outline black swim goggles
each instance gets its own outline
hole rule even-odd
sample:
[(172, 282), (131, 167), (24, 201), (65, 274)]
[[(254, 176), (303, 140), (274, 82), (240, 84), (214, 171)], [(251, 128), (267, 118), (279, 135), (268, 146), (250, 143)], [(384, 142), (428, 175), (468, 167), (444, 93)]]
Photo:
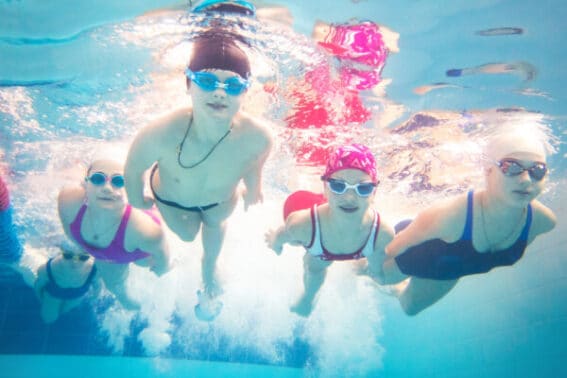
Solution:
[(502, 173), (506, 176), (516, 176), (520, 175), (525, 171), (527, 171), (532, 179), (536, 181), (541, 181), (546, 175), (548, 170), (545, 163), (537, 162), (528, 168), (522, 166), (517, 160), (509, 158), (494, 162), (500, 169)]
[(86, 254), (76, 254), (69, 252), (64, 252), (63, 254), (62, 252), (62, 257), (66, 260), (71, 260), (84, 262), (90, 258), (90, 255)]
[(354, 189), (357, 195), (361, 197), (367, 197), (371, 195), (378, 184), (378, 182), (374, 183), (370, 182), (364, 182), (351, 185), (346, 182), (346, 181), (323, 177), (322, 176), (322, 180), (326, 182), (328, 187), (330, 191), (336, 194), (341, 195), (345, 193), (349, 189)]
[(221, 82), (219, 78), (213, 73), (204, 71), (194, 72), (188, 68), (185, 71), (186, 77), (199, 86), (203, 91), (211, 92), (220, 88), (225, 90), (228, 95), (236, 96), (241, 94), (247, 90), (250, 86), (250, 81), (246, 80), (239, 76), (228, 77), (224, 82)]
[(109, 177), (105, 173), (101, 172), (95, 172), (86, 178), (86, 181), (92, 182), (91, 183), (96, 186), (104, 186), (108, 180), (114, 188), (119, 189), (123, 188), (125, 184), (124, 176), (120, 174), (115, 174)]

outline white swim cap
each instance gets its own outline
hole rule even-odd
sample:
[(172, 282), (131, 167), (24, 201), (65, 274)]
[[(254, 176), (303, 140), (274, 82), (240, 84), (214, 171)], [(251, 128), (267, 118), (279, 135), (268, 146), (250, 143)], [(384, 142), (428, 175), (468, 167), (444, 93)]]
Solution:
[(523, 132), (517, 132), (510, 133), (498, 134), (491, 137), (487, 144), (485, 153), (487, 157), (493, 160), (499, 160), (508, 155), (515, 153), (529, 153), (543, 157), (545, 159), (549, 153), (545, 142), (538, 133), (534, 133), (529, 131)]

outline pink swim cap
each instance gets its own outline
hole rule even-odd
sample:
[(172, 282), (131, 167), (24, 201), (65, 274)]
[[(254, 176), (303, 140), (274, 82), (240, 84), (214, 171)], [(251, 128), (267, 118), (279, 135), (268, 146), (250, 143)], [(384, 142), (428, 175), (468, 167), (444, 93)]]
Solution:
[(358, 169), (370, 175), (373, 182), (377, 182), (377, 174), (375, 158), (369, 148), (360, 144), (352, 144), (339, 147), (331, 153), (328, 159), (327, 166), (323, 177), (327, 178), (334, 173), (340, 170), (347, 169)]

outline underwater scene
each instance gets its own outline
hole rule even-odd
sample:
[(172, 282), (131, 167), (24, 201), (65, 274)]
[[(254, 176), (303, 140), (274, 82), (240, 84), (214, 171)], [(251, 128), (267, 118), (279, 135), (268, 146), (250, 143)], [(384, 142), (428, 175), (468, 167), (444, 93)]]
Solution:
[(566, 193), (566, 123), (567, 5), (560, 0), (396, 1), (369, 0), (303, 1), (206, 0), (74, 1), (0, 0), (0, 366), (0, 377), (33, 377), (122, 375), (141, 377), (183, 376), (366, 377), (565, 377), (567, 320)]

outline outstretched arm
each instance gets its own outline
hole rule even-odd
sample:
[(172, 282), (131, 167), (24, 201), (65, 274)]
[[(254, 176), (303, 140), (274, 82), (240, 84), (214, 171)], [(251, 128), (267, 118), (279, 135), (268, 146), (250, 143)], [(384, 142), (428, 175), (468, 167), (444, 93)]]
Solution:
[(250, 206), (263, 201), (262, 188), (262, 174), (263, 168), (271, 150), (272, 146), (272, 138), (266, 130), (262, 129), (262, 133), (258, 139), (257, 145), (261, 147), (258, 156), (249, 169), (247, 173), (243, 178), (243, 182), (245, 187), (243, 194), (244, 205), (245, 211)]
[[(136, 247), (152, 255), (147, 259), (140, 260), (140, 265), (149, 266), (151, 271), (160, 276), (164, 274), (170, 270), (170, 255), (169, 250), (165, 236), (161, 227), (150, 215), (140, 211), (136, 211), (133, 225), (135, 228), (131, 235), (137, 239)], [(128, 240), (130, 240), (130, 233), (127, 233)]]
[(170, 260), (170, 255), (168, 247), (166, 240), (163, 236), (163, 233), (161, 233), (161, 237), (154, 239), (148, 249), (152, 254), (152, 263), (149, 269), (154, 272), (158, 277), (166, 273), (171, 269)]
[(385, 258), (385, 248), (392, 240), (394, 236), (394, 231), (392, 227), (381, 220), (379, 231), (374, 246), (374, 250), (372, 255), (368, 256), (366, 269), (364, 269), (362, 273), (369, 276), (380, 284), (384, 283), (383, 263)]
[(61, 190), (58, 195), (58, 213), (64, 231), (69, 240), (75, 240), (70, 230), (70, 226), (77, 214), (79, 209), (84, 202), (85, 194), (84, 187), (78, 185), (73, 187), (66, 187)]
[(466, 195), (449, 199), (441, 203), (436, 204), (420, 212), (412, 222), (404, 229), (396, 234), (392, 241), (385, 248), (386, 254), (384, 262), (382, 267), (383, 271), (384, 283), (390, 284), (399, 282), (408, 277), (399, 270), (396, 260), (396, 256), (402, 254), (409, 248), (420, 244), (426, 241), (434, 239), (441, 239), (447, 241), (456, 241), (462, 233), (465, 222), (467, 200)]
[(41, 302), (43, 297), (43, 293), (46, 283), (47, 285), (48, 279), (46, 265), (44, 264), (38, 269), (37, 273), (37, 277), (34, 286), (34, 290), (37, 297), (40, 301)]
[(549, 232), (555, 228), (557, 221), (556, 215), (554, 214), (552, 210), (543, 205), (540, 201), (534, 200), (532, 203), (533, 215), (533, 219), (529, 234), (528, 245), (538, 236), (545, 233)]
[(157, 129), (160, 125), (151, 125), (141, 130), (131, 145), (124, 168), (125, 188), (129, 203), (136, 208), (150, 208), (153, 204), (153, 199), (144, 195), (144, 174), (151, 166), (155, 162), (159, 159), (159, 141), (157, 133)]
[(418, 245), (429, 240), (439, 238), (445, 240), (457, 240), (462, 233), (462, 229), (465, 223), (467, 200), (466, 195), (462, 195), (455, 198), (451, 198), (433, 205), (419, 213), (413, 221), (404, 229), (396, 234), (392, 241), (386, 247), (386, 253), (388, 257), (394, 257), (402, 253), (410, 247)]
[(308, 245), (311, 240), (311, 231), (310, 210), (303, 210), (292, 213), (288, 217), (285, 224), (276, 229), (270, 229), (265, 234), (265, 240), (268, 246), (279, 255), (282, 252), (284, 244), (299, 245)]

